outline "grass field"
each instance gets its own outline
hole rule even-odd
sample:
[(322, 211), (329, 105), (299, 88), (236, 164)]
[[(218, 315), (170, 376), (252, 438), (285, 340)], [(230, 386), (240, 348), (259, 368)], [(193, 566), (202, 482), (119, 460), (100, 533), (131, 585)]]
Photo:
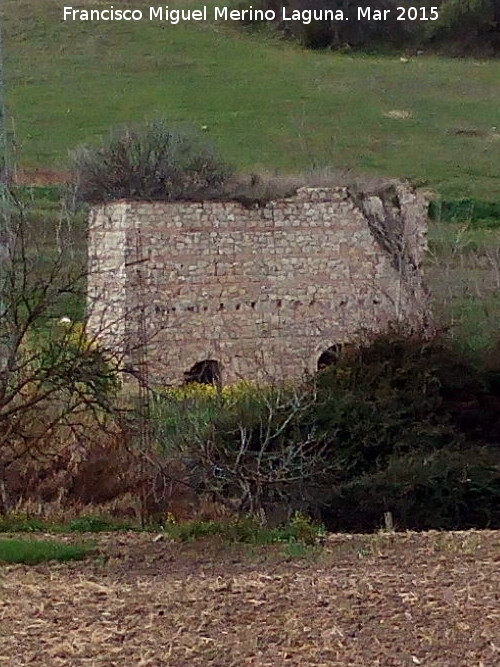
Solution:
[(500, 229), (473, 228), (465, 224), (442, 223), (436, 222), (429, 227), (429, 250), (426, 261), (425, 270), (426, 278), (432, 294), (432, 308), (437, 323), (450, 328), (450, 334), (471, 351), (484, 349), (494, 340), (498, 340), (498, 323), (500, 319)]
[[(456, 60), (425, 56), (401, 64), (398, 55), (380, 57), (312, 52), (262, 34), (244, 34), (224, 25), (192, 24), (176, 27), (145, 21), (131, 25), (123, 23), (63, 23), (61, 0), (4, 0), (7, 99), (15, 130), (17, 161), (25, 167), (64, 168), (68, 150), (80, 142), (92, 140), (115, 124), (163, 115), (177, 123), (207, 126), (207, 134), (238, 168), (295, 171), (328, 164), (353, 170), (409, 178), (448, 197), (472, 196), (482, 200), (500, 198), (500, 67), (493, 61)], [(136, 0), (134, 7), (149, 6), (144, 0)], [(100, 4), (91, 0), (77, 6)]]
[(52, 540), (23, 540), (10, 538), (8, 539), (0, 538), (0, 564), (13, 563), (22, 563), (28, 565), (34, 565), (49, 561), (57, 561), (62, 562), (72, 560), (80, 560), (86, 557), (90, 553), (91, 548), (87, 546), (72, 544), (67, 544)]

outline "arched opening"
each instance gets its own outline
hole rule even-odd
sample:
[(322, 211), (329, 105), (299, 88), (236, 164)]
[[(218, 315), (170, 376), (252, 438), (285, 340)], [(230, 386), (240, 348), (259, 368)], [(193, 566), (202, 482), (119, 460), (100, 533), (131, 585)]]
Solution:
[(326, 349), (320, 356), (317, 363), (317, 370), (320, 371), (332, 365), (336, 364), (339, 360), (341, 356), (342, 350), (342, 344), (334, 344)]
[(190, 383), (211, 384), (220, 384), (221, 380), (221, 369), (218, 361), (211, 359), (207, 359), (196, 363), (189, 370), (184, 373), (184, 380), (186, 384)]

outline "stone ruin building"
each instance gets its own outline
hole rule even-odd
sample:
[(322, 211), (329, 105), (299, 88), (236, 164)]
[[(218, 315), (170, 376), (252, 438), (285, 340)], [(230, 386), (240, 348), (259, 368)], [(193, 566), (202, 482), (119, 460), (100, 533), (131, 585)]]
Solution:
[[(331, 361), (345, 343), (353, 342), (368, 331), (381, 331), (394, 321), (421, 327), (426, 315), (426, 292), (422, 279), (421, 263), (426, 246), (427, 210), (425, 198), (404, 183), (392, 183), (376, 194), (347, 187), (301, 188), (292, 197), (253, 207), (233, 201), (175, 202), (118, 201), (93, 207), (89, 219), (89, 334), (98, 336), (106, 347), (122, 353), (132, 368), (145, 367), (151, 384), (177, 385), (189, 380), (229, 383), (242, 379), (266, 381), (298, 377)], [(138, 342), (142, 349), (134, 352)]]

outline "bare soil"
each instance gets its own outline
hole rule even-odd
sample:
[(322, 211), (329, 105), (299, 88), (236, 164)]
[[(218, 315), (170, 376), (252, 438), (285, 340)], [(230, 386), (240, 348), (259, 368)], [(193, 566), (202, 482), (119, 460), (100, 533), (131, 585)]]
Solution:
[[(0, 566), (0, 665), (125, 667), (145, 666), (297, 666), (388, 667), (420, 665), (438, 667), (497, 667), (500, 663), (500, 531), (469, 531), (457, 533), (396, 534), (329, 536), (324, 546), (311, 549), (303, 558), (285, 546), (222, 545), (213, 540), (188, 544), (172, 543), (149, 534), (116, 534), (83, 537), (97, 540), (96, 554), (84, 562), (68, 564), (48, 564), (35, 567)], [(83, 536), (58, 538), (80, 542)]]
[(60, 171), (49, 169), (35, 168), (37, 169), (17, 169), (14, 174), (14, 181), (16, 185), (30, 185), (37, 186), (60, 185), (68, 182), (71, 178), (71, 173), (67, 171)]

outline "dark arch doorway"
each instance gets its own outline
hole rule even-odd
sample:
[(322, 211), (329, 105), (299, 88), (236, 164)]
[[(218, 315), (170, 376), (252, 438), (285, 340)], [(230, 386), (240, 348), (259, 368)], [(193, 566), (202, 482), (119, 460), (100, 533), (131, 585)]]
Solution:
[(337, 363), (340, 359), (342, 351), (342, 344), (334, 344), (328, 348), (322, 353), (318, 359), (317, 366), (317, 370), (320, 371), (328, 367)]
[(220, 384), (221, 380), (221, 371), (219, 362), (212, 359), (208, 359), (195, 363), (190, 370), (184, 373), (184, 379), (185, 383), (216, 384)]

